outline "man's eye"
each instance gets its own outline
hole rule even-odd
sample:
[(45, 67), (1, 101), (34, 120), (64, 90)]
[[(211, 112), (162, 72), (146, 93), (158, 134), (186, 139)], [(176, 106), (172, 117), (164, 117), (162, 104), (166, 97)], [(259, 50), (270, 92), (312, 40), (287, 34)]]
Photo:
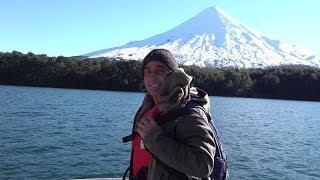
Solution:
[(159, 74), (164, 75), (165, 75), (169, 72), (167, 70), (163, 69), (159, 71)]
[(154, 71), (152, 71), (148, 70), (144, 71), (144, 75), (146, 76), (150, 76), (152, 74), (160, 76), (164, 76), (169, 72), (165, 69), (158, 69)]
[(161, 69), (157, 71), (157, 74), (162, 74), (162, 75), (167, 73), (167, 71), (163, 69)]
[(144, 74), (150, 74), (150, 71), (144, 71)]

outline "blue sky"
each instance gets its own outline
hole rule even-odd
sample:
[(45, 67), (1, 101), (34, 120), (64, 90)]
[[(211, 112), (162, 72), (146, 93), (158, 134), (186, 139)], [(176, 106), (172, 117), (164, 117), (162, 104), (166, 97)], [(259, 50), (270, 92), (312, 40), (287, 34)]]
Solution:
[(250, 27), (259, 31), (265, 34), (271, 38), (303, 46), (319, 53), (320, 53), (320, 13), (319, 9), (320, 5), (320, 1), (316, 0), (267, 0), (265, 1), (243, 0), (125, 0), (1, 0), (0, 9), (0, 51), (8, 51), (17, 50), (26, 53), (30, 51), (39, 54), (47, 54), (50, 56), (56, 56), (61, 55), (66, 56), (79, 55), (95, 51), (125, 44), (130, 41), (143, 39), (166, 31), (171, 29), (199, 13), (202, 10), (211, 6), (217, 5), (229, 14)]

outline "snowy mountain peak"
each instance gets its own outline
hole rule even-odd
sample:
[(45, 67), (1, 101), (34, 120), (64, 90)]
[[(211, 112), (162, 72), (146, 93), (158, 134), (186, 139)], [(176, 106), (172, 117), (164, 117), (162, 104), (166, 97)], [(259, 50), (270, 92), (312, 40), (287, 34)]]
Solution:
[(134, 59), (139, 60), (143, 59), (145, 55), (153, 49), (158, 48), (164, 48), (171, 51), (179, 62), (185, 65), (213, 66), (218, 67), (231, 66), (251, 68), (252, 67), (260, 67), (273, 66), (285, 64), (302, 64), (320, 67), (319, 55), (318, 57), (313, 52), (302, 47), (296, 46), (269, 38), (257, 31), (247, 27), (215, 5), (204, 10), (195, 16), (172, 29), (168, 31), (140, 41), (132, 41), (125, 45), (108, 49), (98, 51), (84, 55), (92, 58), (97, 57), (118, 57), (126, 59)]
[(202, 19), (206, 19), (210, 21), (216, 22), (221, 21), (226, 23), (235, 24), (240, 24), (240, 22), (231, 16), (229, 15), (224, 11), (220, 8), (216, 6), (214, 6), (206, 9), (199, 13), (196, 17), (198, 16), (204, 18)]
[(164, 34), (168, 34), (177, 36), (181, 36), (190, 34), (195, 35), (209, 34), (213, 33), (219, 36), (226, 27), (226, 26), (230, 26), (239, 25), (240, 23), (235, 19), (227, 14), (221, 9), (217, 7), (214, 6), (206, 9), (201, 12), (194, 17), (188, 20), (175, 28), (174, 28), (166, 33)]

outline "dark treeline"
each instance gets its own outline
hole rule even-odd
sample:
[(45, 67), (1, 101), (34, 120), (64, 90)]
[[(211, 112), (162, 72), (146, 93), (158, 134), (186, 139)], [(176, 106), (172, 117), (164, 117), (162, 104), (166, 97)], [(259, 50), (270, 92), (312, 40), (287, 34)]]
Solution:
[[(25, 54), (15, 51), (11, 53), (0, 53), (0, 84), (53, 87), (72, 88), (98, 89), (109, 90), (132, 91), (141, 91), (141, 62), (133, 60), (127, 61), (109, 58), (81, 59), (77, 57), (49, 57), (45, 55), (36, 55), (32, 53)], [(202, 68), (195, 66), (183, 66), (187, 73), (194, 77), (193, 84), (207, 91), (210, 95), (227, 96), (271, 98), (309, 100), (320, 100), (320, 69), (314, 67), (300, 66), (284, 66), (261, 69), (218, 68)]]

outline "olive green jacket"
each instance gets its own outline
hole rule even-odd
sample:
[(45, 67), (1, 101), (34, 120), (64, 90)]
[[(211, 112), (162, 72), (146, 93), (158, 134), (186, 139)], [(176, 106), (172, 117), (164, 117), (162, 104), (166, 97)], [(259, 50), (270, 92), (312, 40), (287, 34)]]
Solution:
[[(180, 116), (174, 120), (171, 120), (149, 131), (144, 137), (143, 142), (146, 148), (152, 153), (153, 157), (151, 160), (148, 173), (148, 179), (153, 180), (168, 180), (181, 179), (181, 176), (177, 176), (181, 172), (187, 175), (188, 179), (207, 179), (214, 167), (215, 144), (213, 138), (213, 134), (208, 121), (203, 111), (195, 109), (194, 113)], [(137, 113), (136, 119), (153, 106), (152, 98), (147, 95), (146, 96), (143, 104)], [(207, 95), (203, 97), (199, 97), (198, 101), (204, 104), (202, 105), (208, 109), (209, 109), (209, 99)], [(195, 87), (193, 92), (196, 93)], [(170, 111), (174, 111), (174, 108)], [(171, 167), (169, 170), (168, 166)]]

